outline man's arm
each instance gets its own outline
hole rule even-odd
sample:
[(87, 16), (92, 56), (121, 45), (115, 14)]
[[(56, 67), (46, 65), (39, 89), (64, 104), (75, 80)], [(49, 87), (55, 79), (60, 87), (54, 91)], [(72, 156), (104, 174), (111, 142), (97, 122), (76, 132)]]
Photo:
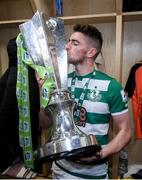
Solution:
[(114, 138), (104, 147), (102, 149), (100, 152), (96, 153), (96, 155), (86, 158), (82, 158), (80, 159), (84, 162), (86, 161), (88, 163), (93, 161), (97, 161), (107, 157), (118, 152), (126, 146), (129, 142), (131, 138), (131, 129), (129, 113), (130, 112), (126, 112), (126, 113), (119, 115), (113, 117), (113, 121), (117, 127), (118, 128), (118, 132)]
[(114, 154), (118, 152), (126, 146), (129, 142), (131, 138), (131, 125), (130, 121), (129, 112), (126, 112), (126, 113), (119, 115), (113, 117), (113, 121), (116, 126), (117, 126), (118, 130), (118, 132), (116, 136), (103, 148), (101, 153), (101, 157), (104, 158), (112, 154)]
[[(52, 121), (50, 115), (47, 113), (46, 112), (44, 108), (40, 108), (39, 115), (40, 125), (42, 128), (42, 129), (46, 130), (47, 129), (52, 125)], [(36, 71), (35, 74), (37, 81), (39, 89), (39, 94), (41, 94), (41, 89), (43, 84), (45, 80), (41, 79), (38, 75)]]

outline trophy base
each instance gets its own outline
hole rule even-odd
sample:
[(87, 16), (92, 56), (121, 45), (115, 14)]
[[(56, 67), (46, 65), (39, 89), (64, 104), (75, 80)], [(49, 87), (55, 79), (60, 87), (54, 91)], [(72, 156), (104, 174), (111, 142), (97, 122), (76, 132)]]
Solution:
[(81, 157), (86, 158), (84, 157), (89, 157), (94, 155), (102, 149), (100, 145), (96, 144), (97, 145), (93, 145), (80, 148), (71, 150), (72, 151), (67, 151), (63, 152), (50, 155), (40, 158), (39, 159), (41, 163), (45, 163), (53, 161), (61, 160), (62, 159), (66, 159), (72, 161), (77, 161), (75, 162), (80, 163), (79, 160)]
[(101, 150), (101, 146), (98, 144), (94, 135), (86, 135), (82, 134), (81, 136), (79, 135), (72, 136), (71, 138), (61, 138), (53, 141), (48, 142), (38, 150), (38, 157), (41, 161), (42, 163), (52, 161), (63, 159), (71, 159), (71, 160), (83, 157), (87, 157), (93, 155)]
[(88, 136), (83, 134), (81, 135), (77, 134), (79, 135), (75, 135), (69, 138), (61, 138), (54, 140), (53, 139), (49, 142), (48, 142), (39, 149), (39, 156), (42, 158), (46, 156), (51, 156), (51, 157), (55, 155), (56, 153), (57, 155), (59, 154), (61, 155), (67, 152), (74, 152), (77, 150), (75, 149), (80, 149), (84, 147), (84, 148), (89, 146), (96, 145), (97, 143), (96, 139), (94, 135), (88, 135)]

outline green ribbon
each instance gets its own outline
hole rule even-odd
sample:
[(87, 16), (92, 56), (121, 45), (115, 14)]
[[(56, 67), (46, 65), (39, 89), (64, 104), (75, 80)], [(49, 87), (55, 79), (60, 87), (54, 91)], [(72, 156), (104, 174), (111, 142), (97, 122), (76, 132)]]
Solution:
[(16, 94), (18, 103), (19, 115), (19, 137), (20, 145), (23, 149), (23, 153), (24, 161), (25, 166), (34, 169), (34, 155), (32, 141), (31, 122), (30, 113), (30, 109), (29, 84), (29, 80), (28, 82), (29, 77), (28, 70), (28, 66), (29, 66), (36, 70), (38, 75), (44, 82), (41, 89), (40, 100), (40, 106), (44, 108), (47, 106), (52, 91), (55, 86), (53, 71), (52, 67), (45, 67), (34, 64), (30, 55), (29, 55), (24, 42), (24, 38), (22, 34), (20, 33), (17, 38), (16, 40), (17, 44), (17, 48), (18, 66), (17, 75)]

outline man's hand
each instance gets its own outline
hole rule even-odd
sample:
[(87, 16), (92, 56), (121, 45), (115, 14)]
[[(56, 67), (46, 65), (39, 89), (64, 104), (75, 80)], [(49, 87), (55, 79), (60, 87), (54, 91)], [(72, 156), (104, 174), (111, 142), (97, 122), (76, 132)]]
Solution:
[(43, 83), (44, 85), (45, 80), (44, 80), (38, 76), (37, 72), (35, 72), (36, 79), (38, 83), (39, 89), (40, 90), (41, 90)]
[(53, 122), (50, 114), (46, 114), (45, 111), (46, 110), (41, 108), (39, 114), (40, 124), (43, 129), (46, 130), (52, 126)]
[(94, 162), (97, 162), (101, 160), (102, 158), (102, 152), (100, 152), (102, 151), (98, 152), (94, 155), (89, 157), (82, 157), (76, 160), (78, 161), (75, 162), (81, 163), (84, 164), (82, 163), (87, 164)]
[(99, 161), (101, 159), (102, 155), (101, 150), (99, 153), (98, 151), (95, 155), (88, 157), (82, 158), (84, 157), (80, 158), (81, 163), (82, 162), (86, 162), (89, 163), (93, 161)]

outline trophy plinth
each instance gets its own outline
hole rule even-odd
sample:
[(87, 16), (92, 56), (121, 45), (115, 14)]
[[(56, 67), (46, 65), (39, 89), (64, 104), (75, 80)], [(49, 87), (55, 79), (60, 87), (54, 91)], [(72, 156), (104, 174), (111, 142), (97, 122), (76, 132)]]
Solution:
[(101, 147), (97, 145), (97, 143), (96, 139), (94, 135), (87, 135), (79, 130), (77, 126), (74, 124), (73, 113), (74, 102), (71, 98), (70, 100), (69, 91), (60, 89), (61, 90), (55, 90), (52, 94), (49, 104), (46, 108), (45, 110), (48, 115), (52, 118), (53, 123), (53, 127), (50, 141), (48, 142), (39, 149), (39, 157), (43, 163), (44, 162), (45, 162), (53, 160), (58, 160), (64, 158), (72, 158), (90, 155), (91, 152), (94, 156), (94, 153), (100, 151)]

